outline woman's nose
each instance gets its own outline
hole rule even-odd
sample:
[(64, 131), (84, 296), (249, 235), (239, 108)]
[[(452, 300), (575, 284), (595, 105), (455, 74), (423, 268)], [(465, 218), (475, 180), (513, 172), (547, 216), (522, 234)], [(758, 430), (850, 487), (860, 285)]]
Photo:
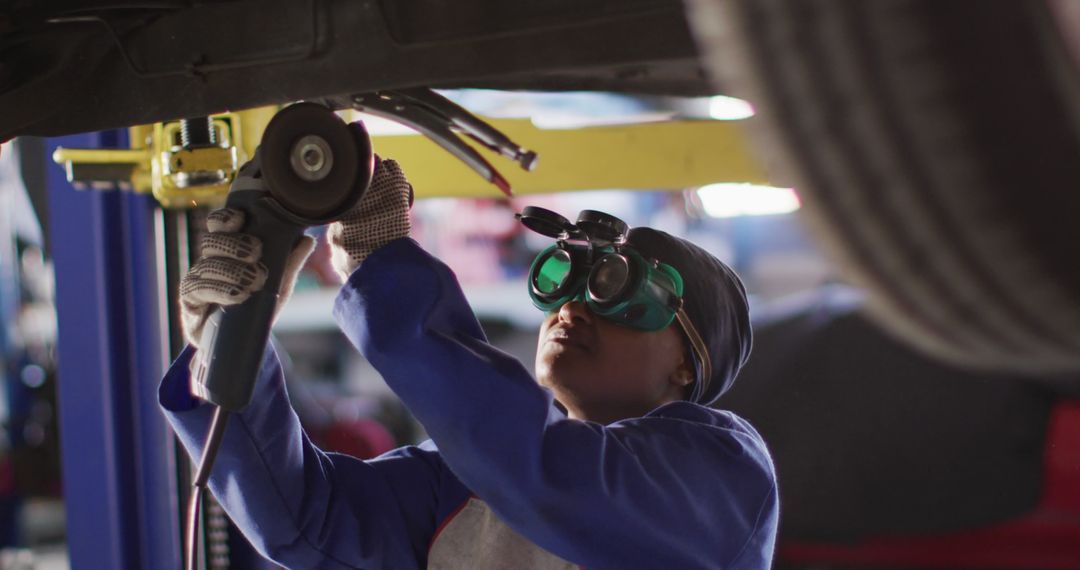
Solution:
[(575, 324), (576, 321), (581, 321), (587, 324), (591, 324), (593, 316), (585, 303), (581, 301), (574, 300), (566, 303), (561, 306), (558, 311), (558, 317), (559, 321), (571, 324)]

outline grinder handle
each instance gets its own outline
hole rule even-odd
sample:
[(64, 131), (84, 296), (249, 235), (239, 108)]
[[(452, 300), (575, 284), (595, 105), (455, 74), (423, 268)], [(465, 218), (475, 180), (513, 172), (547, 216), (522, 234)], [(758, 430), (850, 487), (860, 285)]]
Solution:
[(192, 370), (194, 395), (229, 411), (238, 411), (250, 402), (270, 331), (277, 309), (282, 277), (288, 257), (303, 235), (305, 225), (287, 218), (266, 191), (243, 190), (230, 192), (225, 206), (245, 212), (245, 224), (241, 232), (257, 237), (263, 244), (262, 263), (267, 267), (267, 279), (262, 289), (240, 304), (226, 307), (218, 306), (212, 311), (204, 328)]

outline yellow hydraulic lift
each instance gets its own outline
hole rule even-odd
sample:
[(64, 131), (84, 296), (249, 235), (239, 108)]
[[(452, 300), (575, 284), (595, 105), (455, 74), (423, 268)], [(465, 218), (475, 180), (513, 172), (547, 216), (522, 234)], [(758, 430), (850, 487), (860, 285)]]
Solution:
[[(763, 170), (751, 154), (737, 124), (727, 121), (674, 121), (560, 130), (539, 129), (528, 120), (490, 120), (492, 124), (513, 140), (520, 141), (538, 154), (539, 160), (534, 172), (526, 172), (513, 168), (502, 169), (516, 195), (599, 189), (676, 190), (721, 182), (767, 183)], [(422, 136), (386, 136), (373, 139), (376, 152), (396, 159), (409, 174), (419, 197), (500, 197), (498, 190), (480, 179), (462, 163)]]
[[(752, 155), (737, 121), (682, 120), (570, 129), (539, 129), (528, 119), (487, 120), (492, 126), (536, 152), (540, 158), (535, 171), (526, 173), (510, 166), (496, 165), (511, 184), (515, 195), (603, 189), (676, 190), (724, 182), (768, 184), (764, 171)], [(117, 184), (134, 191), (152, 193), (165, 208), (221, 205), (238, 167), (252, 156), (263, 131), (278, 107), (267, 107), (212, 116), (219, 146), (186, 150), (179, 145), (179, 121), (130, 128), (131, 150), (57, 149), (53, 160), (65, 166), (70, 182), (87, 186)], [(419, 197), (502, 197), (501, 192), (422, 134), (372, 136), (375, 152), (396, 159), (408, 174)], [(347, 111), (347, 119), (362, 118)]]

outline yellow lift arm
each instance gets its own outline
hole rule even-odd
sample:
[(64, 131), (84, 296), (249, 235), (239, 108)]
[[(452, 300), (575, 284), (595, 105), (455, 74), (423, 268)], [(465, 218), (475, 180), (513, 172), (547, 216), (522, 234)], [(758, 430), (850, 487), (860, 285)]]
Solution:
[[(674, 190), (722, 182), (768, 183), (764, 171), (752, 155), (738, 125), (729, 121), (676, 121), (558, 130), (538, 129), (528, 120), (491, 120), (492, 125), (514, 140), (521, 141), (540, 156), (536, 168), (531, 173), (509, 168), (503, 172), (517, 195), (603, 189)], [(417, 136), (374, 137), (374, 147), (380, 155), (394, 157), (408, 174), (418, 197), (502, 197), (497, 189), (481, 180), (469, 169), (426, 138)]]
[[(721, 182), (768, 183), (764, 171), (752, 155), (736, 121), (676, 121), (552, 130), (536, 128), (530, 120), (489, 120), (491, 124), (514, 140), (520, 140), (539, 155), (538, 166), (529, 174), (510, 167), (503, 170), (516, 195), (599, 189), (675, 190)], [(185, 150), (178, 143), (179, 121), (130, 128), (131, 149), (57, 149), (53, 160), (65, 167), (70, 181), (84, 187), (119, 184), (122, 188), (152, 193), (165, 208), (178, 208), (221, 205), (238, 167), (251, 157), (265, 127), (278, 108), (268, 107), (212, 116), (220, 147)], [(408, 173), (418, 197), (504, 197), (495, 187), (478, 177), (471, 169), (422, 135), (372, 136), (374, 147), (378, 154), (396, 159)], [(190, 184), (193, 174), (218, 176), (211, 183)]]

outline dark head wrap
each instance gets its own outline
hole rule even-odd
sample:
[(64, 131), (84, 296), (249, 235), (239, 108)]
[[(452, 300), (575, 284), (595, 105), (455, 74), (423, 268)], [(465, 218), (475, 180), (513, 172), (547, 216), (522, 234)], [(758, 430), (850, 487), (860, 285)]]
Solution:
[(702, 391), (701, 364), (695, 357), (695, 366), (698, 377), (689, 400), (704, 405), (709, 405), (730, 388), (738, 372), (751, 352), (752, 338), (748, 304), (744, 286), (732, 269), (701, 248), (687, 241), (658, 230), (643, 227), (630, 230), (627, 243), (644, 256), (670, 265), (680, 272), (684, 282), (684, 309), (707, 348), (712, 363), (712, 376), (706, 389)]

